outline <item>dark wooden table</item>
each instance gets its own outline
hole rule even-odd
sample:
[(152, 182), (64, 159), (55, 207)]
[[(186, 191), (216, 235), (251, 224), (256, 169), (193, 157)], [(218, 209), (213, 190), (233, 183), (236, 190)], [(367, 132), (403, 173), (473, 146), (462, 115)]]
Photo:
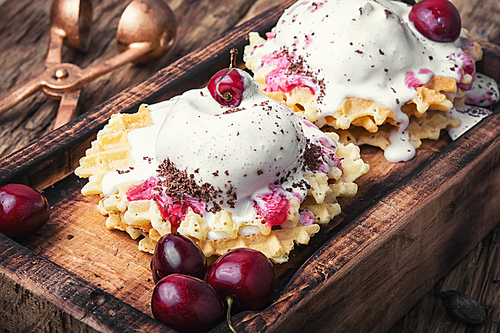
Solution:
[[(444, 278), (436, 282), (434, 288), (391, 328), (390, 333), (406, 332), (500, 332), (500, 267), (498, 263), (500, 256), (500, 227), (497, 227), (464, 259)], [(227, 1), (205, 0), (192, 1), (182, 0), (167, 0), (178, 20), (178, 36), (175, 48), (159, 61), (143, 66), (126, 65), (85, 85), (78, 106), (78, 113), (83, 114), (128, 87), (148, 77), (168, 64), (193, 50), (206, 45), (218, 38), (231, 28), (280, 2), (292, 3), (292, 0), (237, 0)], [(43, 70), (48, 38), (50, 0), (32, 2), (28, 0), (9, 1), (0, 0), (0, 98), (35, 76)], [(0, 157), (4, 157), (40, 137), (50, 132), (59, 102), (48, 98), (42, 93), (38, 93), (0, 116)], [(83, 54), (64, 47), (63, 61), (74, 63), (83, 68), (110, 58), (117, 54), (115, 42), (116, 29), (120, 16), (128, 2), (105, 0), (94, 0), (93, 35), (89, 51)], [(500, 2), (496, 0), (453, 0), (462, 14), (463, 26), (469, 29), (474, 38), (500, 45)], [(438, 297), (439, 292), (451, 289), (460, 290), (474, 297), (487, 309), (488, 319), (483, 325), (469, 326), (460, 323), (447, 315)]]

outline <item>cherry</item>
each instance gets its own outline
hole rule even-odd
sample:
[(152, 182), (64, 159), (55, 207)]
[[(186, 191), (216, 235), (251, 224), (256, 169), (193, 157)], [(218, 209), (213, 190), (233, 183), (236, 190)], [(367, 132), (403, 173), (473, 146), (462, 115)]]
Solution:
[(412, 8), (409, 15), (409, 19), (413, 22), (416, 28), (421, 34), (430, 39), (437, 42), (450, 42), (454, 41), (459, 37), (461, 30), (461, 20), (460, 15), (456, 7), (450, 2), (446, 0), (423, 0), (416, 3)]
[(236, 306), (238, 310), (260, 310), (269, 304), (273, 296), (276, 283), (275, 275), (273, 267), (268, 258), (262, 253), (256, 250), (245, 248), (239, 248), (228, 252), (218, 258), (208, 272), (206, 280), (216, 291), (222, 299), (232, 298), (236, 301)]
[(207, 269), (206, 262), (206, 258), (200, 247), (189, 238), (178, 233), (173, 233), (162, 236), (156, 245), (154, 253), (151, 262), (151, 268), (154, 282), (157, 283), (162, 278), (170, 274), (177, 273), (185, 274), (204, 279)]
[(212, 76), (208, 84), (208, 89), (213, 98), (222, 105), (228, 107), (236, 107), (240, 105), (243, 96), (244, 86), (244, 81), (242, 76), (237, 69), (233, 68), (234, 57), (238, 53), (236, 49), (231, 49), (231, 63), (229, 68), (220, 70)]
[(44, 195), (32, 188), (22, 184), (8, 184), (0, 187), (0, 232), (11, 238), (17, 239), (26, 237), (34, 233), (48, 221), (50, 213), (50, 207), (48, 202)]
[(171, 274), (160, 280), (156, 285), (153, 291), (151, 305), (154, 318), (176, 330), (183, 332), (204, 332), (209, 330), (222, 321), (224, 316), (224, 307), (223, 303), (213, 288), (205, 282), (195, 277), (181, 274)]

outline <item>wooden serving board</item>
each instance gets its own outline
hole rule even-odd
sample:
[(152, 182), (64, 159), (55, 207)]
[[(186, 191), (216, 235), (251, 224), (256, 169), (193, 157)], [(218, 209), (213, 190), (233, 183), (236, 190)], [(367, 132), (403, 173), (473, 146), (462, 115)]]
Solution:
[[(267, 332), (332, 331), (385, 332), (498, 223), (500, 215), (500, 160), (500, 115), (496, 112), (455, 142), (444, 133), (439, 141), (426, 141), (413, 160), (396, 164), (387, 162), (379, 149), (362, 147), (362, 158), (372, 166), (370, 172), (358, 179), (359, 190), (355, 198), (341, 198), (343, 213), (331, 225), (323, 227), (307, 246), (301, 246), (292, 251), (289, 263), (275, 266), (278, 282), (273, 303), (261, 312), (242, 312), (233, 317), (237, 332)], [(96, 210), (97, 196), (84, 197), (79, 193), (85, 181), (72, 174), (85, 151), (112, 114), (120, 112), (135, 112), (141, 103), (153, 103), (205, 84), (212, 74), (229, 63), (229, 50), (236, 46), (241, 52), (250, 31), (267, 32), (275, 23), (286, 6), (282, 5), (238, 27), (207, 47), (193, 52), (64, 126), (0, 161), (0, 185), (20, 181), (44, 192), (53, 208), (49, 222), (36, 234), (20, 242), (16, 242), (0, 234), (0, 286), (4, 293), (0, 298), (0, 308), (11, 310), (0, 312), (0, 320), (10, 331), (36, 331), (49, 325), (55, 332), (78, 331), (85, 332), (170, 331), (151, 317), (150, 300), (154, 285), (149, 267), (151, 255), (138, 251), (137, 243), (124, 232), (106, 230), (103, 216)], [(496, 45), (484, 44), (485, 58), (479, 66), (480, 71), (500, 80), (500, 52)], [(228, 332), (223, 322), (213, 332)]]

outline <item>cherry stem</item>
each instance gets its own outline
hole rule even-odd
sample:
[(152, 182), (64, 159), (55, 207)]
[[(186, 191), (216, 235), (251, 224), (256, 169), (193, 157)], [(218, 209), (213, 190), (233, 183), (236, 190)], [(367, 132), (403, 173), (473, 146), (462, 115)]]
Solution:
[(237, 333), (233, 327), (231, 321), (231, 312), (232, 306), (234, 302), (234, 297), (232, 296), (228, 296), (227, 295), (226, 300), (228, 306), (227, 313), (227, 322), (230, 329), (233, 333)]
[(229, 73), (235, 65), (235, 59), (238, 54), (238, 50), (236, 48), (232, 48), (230, 51), (230, 63), (229, 67), (226, 71), (221, 77), (218, 81), (216, 85), (216, 91), (219, 96), (225, 101), (229, 103), (232, 99), (233, 97), (231, 93), (227, 92), (223, 94), (219, 91), (219, 86), (222, 81)]

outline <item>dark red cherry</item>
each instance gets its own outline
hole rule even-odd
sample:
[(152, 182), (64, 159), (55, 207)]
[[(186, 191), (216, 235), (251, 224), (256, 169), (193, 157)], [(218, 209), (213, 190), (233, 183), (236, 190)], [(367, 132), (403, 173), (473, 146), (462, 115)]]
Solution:
[(32, 188), (28, 186), (20, 184), (8, 184), (0, 187), (0, 232), (11, 238), (18, 239), (26, 237), (34, 233), (48, 221), (50, 213), (50, 207), (48, 202), (44, 195)]
[(173, 233), (162, 236), (156, 245), (154, 253), (151, 262), (151, 268), (155, 284), (162, 278), (170, 274), (179, 273), (194, 276), (204, 280), (207, 271), (206, 258), (200, 247), (189, 238), (178, 233)]
[(236, 107), (240, 105), (245, 87), (243, 78), (237, 69), (232, 68), (227, 69), (223, 69), (217, 72), (210, 80), (208, 85), (208, 89), (213, 98), (222, 105), (228, 107)]
[(222, 299), (233, 297), (236, 302), (236, 308), (241, 311), (246, 310), (261, 310), (271, 302), (274, 293), (276, 282), (274, 270), (270, 261), (263, 253), (255, 250), (244, 248), (240, 248), (231, 251), (219, 257), (210, 269), (207, 275), (206, 281), (213, 287)]
[(156, 285), (153, 291), (151, 305), (154, 318), (176, 330), (183, 332), (206, 332), (221, 322), (224, 317), (224, 307), (223, 303), (213, 288), (205, 282), (197, 278), (191, 276), (180, 274), (171, 274), (160, 280)]
[(459, 37), (461, 30), (461, 20), (460, 15), (456, 7), (450, 2), (446, 0), (424, 0), (415, 4), (410, 11), (409, 18), (414, 24), (416, 28), (421, 34), (430, 39), (437, 42), (450, 42), (454, 41)]

